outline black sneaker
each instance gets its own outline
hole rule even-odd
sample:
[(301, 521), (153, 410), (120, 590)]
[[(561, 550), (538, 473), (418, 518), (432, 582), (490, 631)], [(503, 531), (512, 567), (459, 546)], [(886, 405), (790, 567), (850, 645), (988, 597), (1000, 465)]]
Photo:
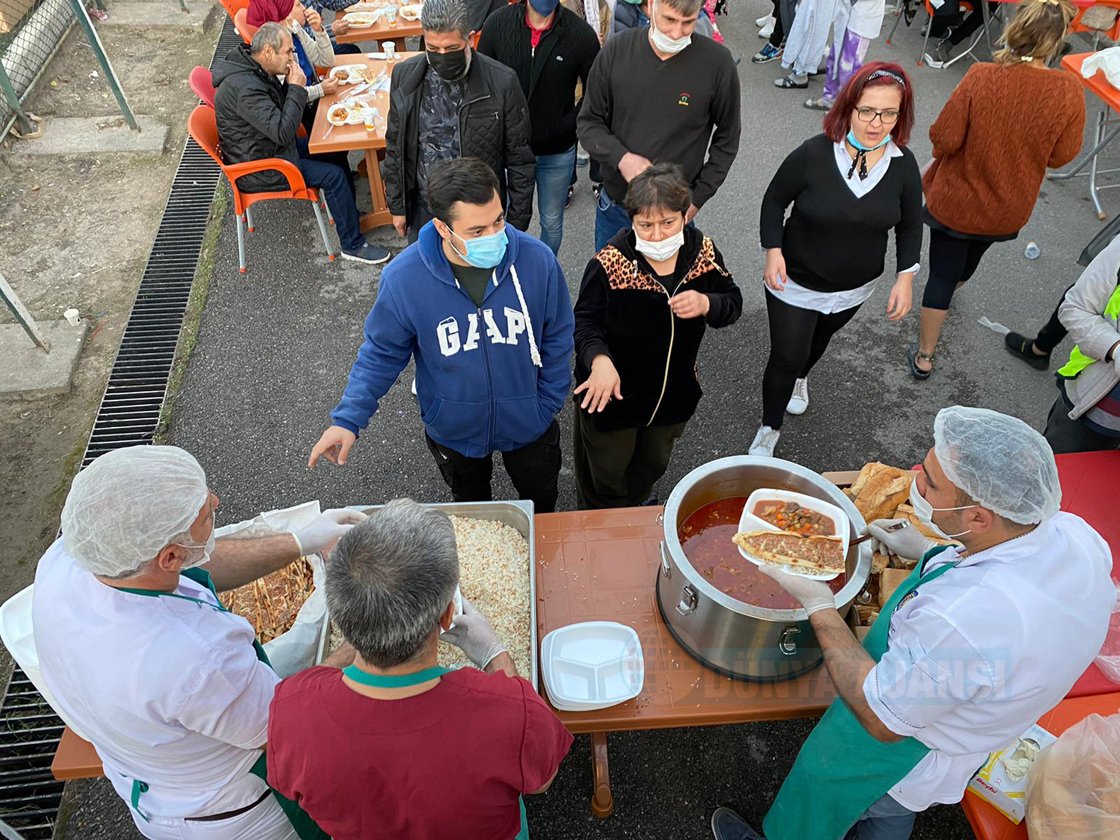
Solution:
[(567, 198), (564, 207), (565, 210), (570, 208), (573, 200), (574, 192), (574, 187), (570, 185), (568, 189)]
[(366, 243), (358, 251), (351, 251), (343, 250), (340, 255), (343, 259), (370, 264), (381, 264), (389, 261), (391, 254), (389, 250), (381, 246)]
[(1008, 351), (1037, 370), (1047, 370), (1050, 363), (1050, 355), (1038, 355), (1033, 351), (1034, 339), (1029, 338), (1015, 332), (1009, 332), (1005, 337), (1005, 346)]

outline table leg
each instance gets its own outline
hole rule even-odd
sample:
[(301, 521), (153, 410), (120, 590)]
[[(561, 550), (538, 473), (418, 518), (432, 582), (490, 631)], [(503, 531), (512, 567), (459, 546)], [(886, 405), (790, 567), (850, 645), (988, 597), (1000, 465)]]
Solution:
[(372, 212), (362, 216), (360, 220), (360, 229), (364, 232), (371, 229), (392, 224), (392, 219), (387, 204), (379, 163), (379, 151), (374, 149), (366, 149), (365, 154), (365, 167), (371, 194)]
[(593, 786), (594, 790), (591, 802), (591, 809), (594, 816), (600, 819), (605, 819), (612, 814), (614, 805), (610, 785), (608, 759), (607, 732), (597, 732), (591, 734), (591, 744), (593, 771)]

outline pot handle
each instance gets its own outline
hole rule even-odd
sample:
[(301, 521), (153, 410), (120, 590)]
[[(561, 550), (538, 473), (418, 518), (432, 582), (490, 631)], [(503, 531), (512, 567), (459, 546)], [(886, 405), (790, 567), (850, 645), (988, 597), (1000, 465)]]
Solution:
[(681, 615), (686, 616), (690, 614), (697, 608), (698, 597), (696, 592), (691, 585), (682, 586), (681, 599), (677, 606), (677, 610)]
[(788, 656), (796, 655), (797, 651), (797, 646), (796, 637), (801, 631), (796, 625), (790, 625), (785, 628), (780, 635), (778, 641), (778, 647), (781, 653)]
[(660, 541), (661, 570), (666, 578), (670, 578), (672, 575), (672, 569), (669, 560), (664, 541)]

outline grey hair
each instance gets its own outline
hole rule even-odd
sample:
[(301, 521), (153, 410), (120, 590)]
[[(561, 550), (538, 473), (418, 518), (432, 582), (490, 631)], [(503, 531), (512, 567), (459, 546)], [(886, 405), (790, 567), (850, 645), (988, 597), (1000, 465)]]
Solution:
[(281, 48), (287, 31), (282, 24), (275, 22), (265, 22), (256, 32), (251, 40), (250, 55), (257, 55), (266, 47), (271, 47), (278, 52)]
[(459, 569), (454, 530), (448, 517), (440, 511), (406, 499), (393, 500), (341, 537), (327, 566), (326, 600), (331, 619), (365, 662), (379, 668), (394, 667), (412, 659), (422, 651), (451, 600), (458, 582)]
[(663, 3), (675, 10), (685, 17), (699, 16), (701, 9), (704, 4), (704, 0), (652, 0), (656, 3)]
[(424, 32), (440, 33), (457, 32), (465, 38), (471, 33), (468, 10), (464, 0), (426, 0), (422, 7), (421, 14), (421, 27)]

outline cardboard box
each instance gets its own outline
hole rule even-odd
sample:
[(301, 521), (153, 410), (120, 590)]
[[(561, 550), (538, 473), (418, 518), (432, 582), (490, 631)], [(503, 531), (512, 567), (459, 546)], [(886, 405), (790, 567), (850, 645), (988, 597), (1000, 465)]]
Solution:
[[(1014, 823), (1018, 824), (1023, 820), (1025, 812), (1025, 794), (1031, 769), (1039, 753), (1057, 740), (1055, 736), (1035, 724), (1005, 749), (990, 754), (988, 760), (969, 783), (968, 788), (992, 805)], [(1023, 741), (1034, 742), (1024, 746)]]
[(911, 571), (904, 569), (888, 568), (883, 570), (880, 578), (878, 598), (880, 607), (884, 607), (898, 587), (909, 577)]

